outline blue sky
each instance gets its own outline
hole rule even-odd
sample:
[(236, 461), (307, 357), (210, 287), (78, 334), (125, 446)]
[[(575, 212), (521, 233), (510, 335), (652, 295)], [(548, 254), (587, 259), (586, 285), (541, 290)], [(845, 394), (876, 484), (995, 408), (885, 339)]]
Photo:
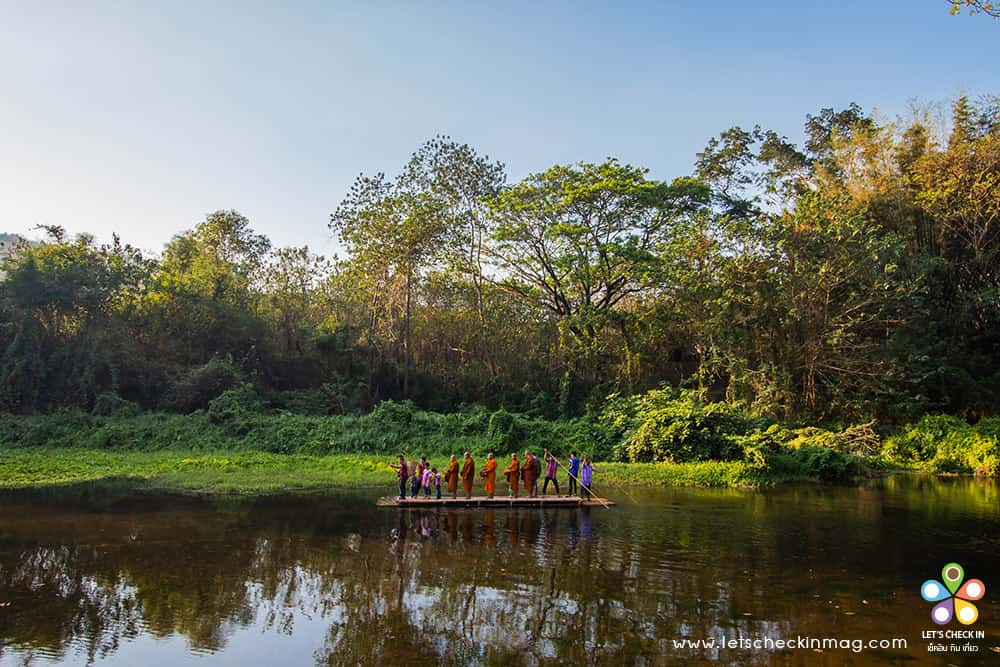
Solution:
[(448, 134), (507, 164), (512, 181), (555, 164), (610, 157), (649, 167), (654, 177), (667, 179), (690, 172), (695, 155), (709, 137), (734, 124), (760, 124), (799, 140), (805, 114), (855, 101), (890, 117), (905, 112), (910, 101), (946, 102), (958, 94), (1000, 94), (1000, 23), (983, 16), (950, 17), (946, 0), (749, 3), (430, 2), (204, 3), (27, 3), (0, 1), (0, 231), (27, 233), (35, 224), (58, 224), (108, 240), (112, 232), (155, 252), (170, 238), (219, 208), (236, 208), (278, 245), (307, 244), (325, 254), (336, 252), (326, 222), (358, 172), (396, 171), (419, 144), (438, 133)]

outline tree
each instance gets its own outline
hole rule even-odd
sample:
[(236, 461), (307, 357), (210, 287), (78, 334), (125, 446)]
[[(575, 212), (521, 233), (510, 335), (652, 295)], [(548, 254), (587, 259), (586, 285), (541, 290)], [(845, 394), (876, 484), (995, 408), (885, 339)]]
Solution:
[(950, 15), (954, 16), (966, 8), (969, 15), (973, 15), (981, 13), (992, 17), (996, 19), (1000, 18), (1000, 4), (982, 0), (947, 0), (951, 4)]
[(485, 277), (486, 243), (492, 231), (487, 201), (499, 194), (506, 180), (504, 165), (479, 154), (467, 144), (460, 144), (445, 136), (437, 136), (420, 147), (412, 156), (402, 176), (414, 188), (429, 195), (436, 203), (436, 213), (444, 218), (445, 232), (441, 234), (441, 243), (434, 256), (448, 270), (458, 274), (469, 284), (478, 325), (474, 342), (476, 355), (485, 363), (492, 377), (499, 372), (493, 360), (485, 302), (486, 281)]
[(323, 316), (316, 308), (321, 304), (316, 292), (320, 283), (329, 272), (329, 266), (324, 257), (312, 254), (307, 246), (278, 249), (271, 254), (263, 270), (263, 312), (278, 334), (276, 341), (276, 353), (280, 356), (290, 356), (303, 357), (307, 355), (306, 345), (313, 327), (317, 326)]
[[(411, 324), (414, 294), (419, 273), (430, 259), (447, 228), (447, 221), (441, 213), (441, 203), (429, 194), (416, 188), (402, 176), (391, 182), (381, 173), (373, 177), (359, 176), (345, 199), (331, 216), (330, 226), (338, 235), (360, 272), (358, 277), (363, 279), (370, 298), (367, 347), (374, 352), (377, 347), (378, 326), (384, 313), (391, 315), (394, 310), (401, 311), (398, 340), (401, 351), (401, 390), (404, 397), (409, 395), (412, 344), (411, 339)], [(374, 369), (375, 361), (372, 357), (370, 367)]]
[(174, 237), (164, 250), (163, 257), (148, 289), (143, 294), (141, 312), (146, 319), (143, 340), (165, 360), (178, 365), (201, 364), (218, 355), (231, 356), (242, 363), (254, 364), (263, 335), (263, 324), (259, 314), (260, 293), (270, 241), (253, 231), (247, 218), (234, 210), (214, 212), (193, 229)]
[(134, 362), (128, 323), (130, 305), (155, 265), (140, 252), (115, 237), (111, 244), (98, 246), (87, 234), (68, 241), (62, 227), (50, 227), (48, 241), (39, 244), (25, 245), (3, 262), (3, 280), (0, 284), (0, 311), (4, 315), (0, 337), (3, 353), (0, 363), (0, 402), (6, 409), (27, 412), (62, 404), (90, 405), (101, 391), (119, 391)]
[(585, 358), (598, 352), (600, 332), (613, 325), (621, 334), (629, 354), (629, 314), (626, 301), (655, 286), (660, 279), (661, 262), (655, 251), (676, 220), (709, 204), (709, 188), (694, 179), (679, 179), (671, 184), (646, 179), (646, 171), (611, 159), (601, 164), (580, 163), (574, 166), (557, 166), (531, 176), (500, 194), (491, 204), (497, 223), (491, 252), (501, 272), (495, 281), (502, 289), (532, 305), (550, 312), (574, 343), (572, 354)]

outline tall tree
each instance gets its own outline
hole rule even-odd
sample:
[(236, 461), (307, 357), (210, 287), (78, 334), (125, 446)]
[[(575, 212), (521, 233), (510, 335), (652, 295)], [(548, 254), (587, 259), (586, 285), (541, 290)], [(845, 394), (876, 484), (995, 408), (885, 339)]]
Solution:
[(50, 227), (48, 240), (38, 244), (26, 244), (3, 262), (3, 280), (0, 284), (0, 310), (3, 314), (0, 342), (4, 347), (0, 369), (0, 404), (13, 411), (30, 411), (62, 404), (90, 406), (97, 395), (104, 391), (118, 391), (134, 360), (127, 354), (132, 347), (127, 318), (129, 305), (149, 275), (154, 264), (139, 251), (115, 238), (111, 244), (98, 246), (88, 234), (69, 241), (61, 227)]
[[(428, 193), (415, 188), (403, 177), (389, 182), (382, 173), (371, 177), (359, 176), (345, 199), (331, 216), (330, 226), (337, 234), (364, 278), (370, 301), (369, 311), (368, 346), (373, 351), (378, 347), (377, 334), (382, 314), (399, 311), (398, 346), (401, 352), (400, 371), (402, 396), (409, 396), (412, 352), (411, 324), (415, 290), (420, 271), (426, 266), (448, 226), (439, 202)], [(369, 366), (374, 369), (376, 360), (372, 358)]]
[(655, 251), (676, 220), (709, 204), (709, 189), (694, 179), (679, 179), (671, 184), (646, 179), (646, 171), (611, 159), (601, 164), (582, 163), (574, 166), (555, 166), (542, 173), (531, 175), (498, 196), (492, 204), (497, 223), (492, 253), (501, 271), (496, 283), (514, 296), (553, 314), (574, 343), (573, 354), (585, 357), (598, 351), (599, 335), (607, 326), (619, 329), (629, 353), (629, 316), (625, 301), (658, 284), (661, 262)]
[(435, 257), (447, 270), (457, 272), (469, 286), (478, 324), (474, 344), (477, 356), (482, 359), (492, 376), (499, 372), (493, 360), (485, 302), (486, 246), (492, 230), (487, 201), (499, 193), (506, 180), (503, 164), (480, 155), (467, 144), (460, 144), (445, 136), (437, 136), (420, 147), (412, 156), (402, 176), (414, 188), (434, 199), (438, 215), (443, 217), (446, 230), (441, 236)]

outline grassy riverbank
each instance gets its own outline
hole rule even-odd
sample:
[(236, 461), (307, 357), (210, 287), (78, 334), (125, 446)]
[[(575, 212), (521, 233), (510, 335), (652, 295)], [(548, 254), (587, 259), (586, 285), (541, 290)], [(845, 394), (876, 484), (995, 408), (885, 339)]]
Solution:
[(573, 449), (598, 461), (597, 485), (662, 485), (758, 487), (793, 481), (844, 481), (893, 469), (996, 476), (1000, 467), (1000, 419), (986, 419), (973, 425), (949, 416), (929, 416), (886, 437), (873, 423), (840, 427), (779, 423), (741, 412), (737, 406), (702, 403), (684, 391), (656, 390), (635, 398), (610, 402), (601, 414), (568, 420), (554, 420), (474, 406), (465, 411), (445, 414), (419, 410), (407, 403), (382, 402), (369, 414), (321, 415), (301, 414), (267, 404), (249, 386), (224, 393), (205, 410), (185, 415), (116, 409), (105, 415), (73, 411), (33, 416), (0, 415), (0, 488), (50, 485), (110, 478), (132, 478), (164, 488), (252, 493), (352, 485), (394, 485), (388, 462), (400, 451), (412, 460), (424, 454), (443, 467), (449, 455), (471, 450), (480, 464), (490, 450), (504, 463), (513, 451), (549, 449), (565, 458)]
[[(384, 487), (388, 495), (394, 489), (394, 473), (388, 466), (388, 458), (371, 455), (339, 455), (319, 456), (300, 454), (285, 455), (259, 452), (194, 452), (186, 451), (125, 452), (41, 447), (0, 451), (0, 488), (26, 488), (125, 478), (156, 488), (197, 492), (250, 493), (320, 490), (327, 488), (354, 486)], [(775, 474), (753, 469), (742, 462), (719, 462), (639, 464), (613, 462), (596, 464), (601, 472), (595, 476), (595, 485), (606, 491), (609, 486), (668, 485), (753, 487), (787, 481), (812, 479), (803, 471), (798, 475), (787, 473)], [(445, 457), (430, 457), (433, 465), (446, 465)], [(561, 471), (560, 481), (567, 475)]]

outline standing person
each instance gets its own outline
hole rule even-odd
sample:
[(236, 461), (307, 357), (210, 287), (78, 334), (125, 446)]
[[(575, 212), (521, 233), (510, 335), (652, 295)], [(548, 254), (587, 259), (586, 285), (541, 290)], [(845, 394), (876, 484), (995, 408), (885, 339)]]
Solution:
[(531, 452), (526, 450), (525, 453), (525, 460), (522, 464), (521, 469), (521, 476), (524, 488), (530, 497), (537, 497), (537, 469), (536, 465), (537, 461)]
[(556, 477), (557, 471), (557, 463), (556, 459), (547, 449), (544, 455), (546, 460), (545, 475), (542, 491), (542, 496), (546, 495), (547, 489), (550, 482), (553, 483), (557, 497), (560, 494), (558, 481)]
[(585, 500), (589, 500), (593, 494), (592, 487), (592, 478), (594, 472), (602, 472), (594, 468), (588, 456), (583, 456), (580, 479), (581, 489), (581, 495)]
[(424, 472), (431, 467), (427, 461), (426, 457), (422, 456), (418, 465), (417, 473), (420, 477), (422, 481)]
[(487, 461), (480, 474), (483, 479), (484, 492), (488, 498), (493, 499), (495, 492), (495, 486), (496, 470), (497, 464), (493, 453), (489, 453), (487, 457)]
[(432, 480), (434, 488), (436, 492), (436, 499), (440, 500), (442, 496), (441, 493), (442, 475), (438, 471), (436, 467), (431, 469), (432, 475)]
[(504, 469), (503, 473), (507, 480), (509, 487), (509, 495), (512, 494), (514, 498), (519, 497), (520, 464), (516, 452), (512, 456), (512, 460), (510, 465)]
[(572, 451), (568, 462), (569, 484), (568, 496), (569, 494), (571, 496), (578, 493), (578, 488), (577, 479), (579, 475), (580, 461), (576, 451)]
[(531, 453), (534, 460), (534, 495), (537, 496), (538, 494), (538, 481), (542, 476), (542, 464), (540, 458)]
[(397, 471), (398, 487), (400, 500), (405, 500), (406, 496), (406, 484), (408, 476), (408, 467), (403, 455), (399, 454), (397, 458), (397, 465), (390, 464), (390, 467)]
[(433, 484), (434, 473), (430, 467), (425, 467), (421, 481), (425, 498), (429, 500), (431, 493), (431, 488)]
[(447, 485), (448, 492), (451, 493), (453, 499), (457, 498), (457, 492), (459, 476), (459, 465), (455, 455), (451, 455), (449, 465), (444, 474)]
[(464, 462), (461, 471), (461, 476), (463, 483), (466, 499), (471, 499), (472, 495), (472, 490), (475, 471), (474, 462), (469, 452), (464, 452)]
[(421, 487), (422, 481), (422, 476), (416, 470), (410, 479), (410, 486), (411, 498), (416, 498), (418, 495)]

